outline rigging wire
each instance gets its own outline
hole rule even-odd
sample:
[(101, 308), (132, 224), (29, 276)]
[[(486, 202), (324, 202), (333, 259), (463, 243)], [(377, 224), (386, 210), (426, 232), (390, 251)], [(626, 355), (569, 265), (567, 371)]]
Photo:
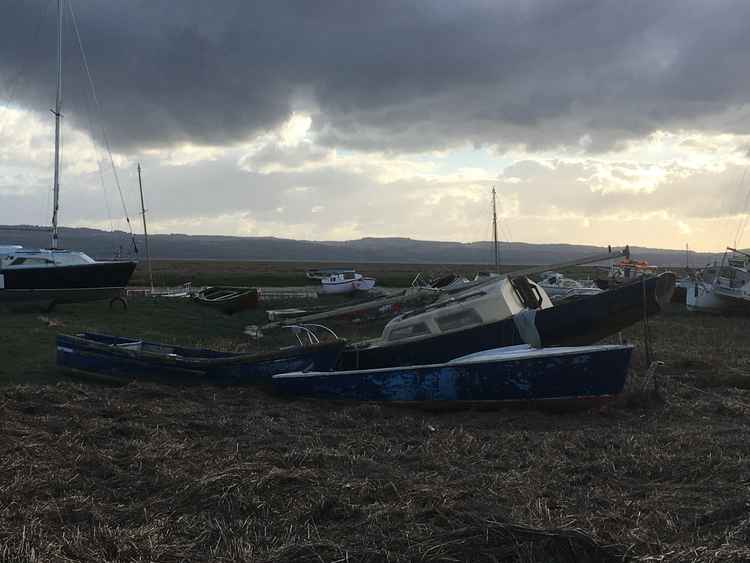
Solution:
[[(107, 220), (109, 224), (110, 232), (114, 232), (114, 225), (105, 179), (104, 170), (102, 164), (103, 159), (101, 153), (101, 148), (98, 140), (93, 139), (99, 182), (101, 187), (107, 215)], [(91, 108), (88, 98), (85, 98), (86, 102), (86, 113), (89, 124), (89, 129), (93, 135), (95, 131), (93, 121), (91, 117)]]
[(94, 147), (98, 175), (106, 210), (110, 231), (114, 233), (114, 225), (105, 179), (104, 169), (102, 165), (103, 158), (101, 152), (101, 146), (98, 139), (95, 136), (95, 129), (92, 117), (93, 112), (89, 96), (84, 95), (83, 98), (85, 104), (84, 107)]
[(88, 63), (71, 1), (69, 0), (68, 6), (71, 16), (73, 27), (82, 59), (83, 64), (91, 90), (93, 100), (100, 118), (102, 136), (109, 159), (114, 179), (116, 185), (130, 235), (134, 252), (138, 255), (138, 249), (132, 225), (128, 213), (127, 208), (113, 156), (109, 140), (101, 118), (102, 111)]

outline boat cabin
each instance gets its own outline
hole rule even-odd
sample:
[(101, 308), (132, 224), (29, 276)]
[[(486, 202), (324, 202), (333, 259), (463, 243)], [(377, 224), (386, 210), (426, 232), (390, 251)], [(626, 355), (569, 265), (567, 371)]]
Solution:
[(76, 251), (56, 250), (48, 250), (44, 249), (34, 250), (18, 247), (5, 254), (0, 251), (0, 269), (6, 270), (11, 269), (69, 266), (82, 265), (96, 263), (93, 259), (84, 253)]
[(354, 274), (355, 270), (351, 269), (331, 268), (323, 268), (321, 269), (312, 269), (306, 271), (306, 277), (310, 279), (314, 279), (321, 280), (328, 277), (340, 274)]
[(503, 277), (486, 284), (472, 287), (421, 309), (405, 313), (391, 320), (384, 328), (381, 338), (383, 342), (393, 342), (428, 337), (502, 320), (517, 314), (526, 309), (542, 309), (554, 306), (543, 288), (526, 278), (511, 279)]

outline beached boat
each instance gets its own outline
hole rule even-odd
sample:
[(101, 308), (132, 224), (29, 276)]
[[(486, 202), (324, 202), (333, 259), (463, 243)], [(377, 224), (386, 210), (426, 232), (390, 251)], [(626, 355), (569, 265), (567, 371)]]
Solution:
[(280, 395), (335, 400), (434, 403), (471, 403), (540, 401), (545, 402), (606, 400), (622, 392), (633, 346), (610, 345), (564, 348), (535, 349), (523, 345), (482, 351), (444, 363), (418, 366), (402, 366), (380, 369), (327, 372), (299, 372), (272, 376), (272, 389)]
[[(443, 363), (475, 352), (536, 341), (537, 346), (576, 346), (592, 344), (641, 320), (645, 311), (649, 316), (658, 313), (664, 304), (669, 302), (674, 288), (675, 276), (668, 272), (654, 277), (644, 278), (598, 294), (565, 301), (553, 305), (542, 288), (525, 278), (490, 278), (490, 282), (454, 294), (427, 307), (395, 317), (384, 328), (381, 337), (350, 345), (341, 356), (339, 370), (372, 369), (398, 366)], [(529, 337), (529, 327), (535, 335)]]
[(258, 288), (246, 287), (214, 286), (205, 288), (198, 292), (195, 296), (196, 301), (204, 305), (209, 306), (227, 314), (232, 314), (241, 311), (257, 307), (259, 300), (259, 292)]
[(320, 278), (321, 284), (318, 293), (322, 295), (346, 294), (358, 291), (367, 291), (375, 287), (375, 278), (365, 277), (358, 273), (351, 271), (345, 271), (343, 272), (336, 272), (324, 277)]
[(95, 260), (82, 251), (59, 249), (59, 231), (58, 227), (61, 166), (60, 165), (62, 102), (62, 61), (63, 5), (58, 1), (57, 28), (57, 74), (56, 101), (52, 113), (55, 120), (54, 139), (52, 216), (51, 221), (51, 249), (24, 248), (19, 245), (0, 245), (0, 302), (13, 304), (27, 302), (42, 303), (49, 309), (55, 304), (121, 298), (137, 263), (133, 261), (110, 260), (106, 261)]
[(322, 371), (333, 369), (345, 344), (344, 340), (291, 347), (275, 351), (259, 353), (234, 353), (192, 348), (149, 342), (134, 338), (113, 336), (91, 333), (83, 333), (75, 335), (58, 335), (57, 340), (57, 366), (75, 374), (92, 376), (98, 379), (118, 381), (141, 380), (180, 384), (214, 384), (223, 385), (267, 383), (272, 375), (291, 371), (312, 369)]
[(645, 261), (639, 261), (628, 257), (624, 259), (612, 264), (609, 269), (606, 277), (594, 279), (594, 283), (599, 289), (606, 290), (624, 284), (629, 283), (643, 276), (650, 276), (655, 275), (655, 270)]

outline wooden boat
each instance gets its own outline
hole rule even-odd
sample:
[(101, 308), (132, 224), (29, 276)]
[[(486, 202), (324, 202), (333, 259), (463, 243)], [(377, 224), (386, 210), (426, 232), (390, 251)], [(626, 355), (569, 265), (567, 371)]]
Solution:
[(459, 358), (446, 363), (365, 370), (354, 370), (339, 372), (297, 372), (272, 376), (272, 389), (280, 395), (334, 400), (436, 403), (473, 403), (541, 401), (545, 402), (606, 400), (620, 393), (626, 380), (632, 346), (610, 345), (564, 348), (534, 349), (524, 345), (489, 350)]
[(75, 374), (92, 376), (97, 379), (124, 382), (131, 380), (144, 380), (164, 383), (187, 384), (211, 384), (224, 385), (269, 383), (271, 375), (297, 370), (315, 369), (321, 371), (333, 369), (345, 344), (344, 340), (301, 346), (296, 346), (270, 352), (249, 354), (197, 349), (143, 341), (139, 339), (90, 333), (83, 333), (75, 335), (57, 335), (57, 366)]
[(259, 288), (220, 286), (206, 287), (195, 295), (196, 301), (203, 304), (214, 308), (228, 314), (232, 314), (241, 311), (257, 307), (259, 300)]
[(592, 344), (641, 320), (645, 311), (653, 316), (670, 300), (676, 277), (670, 272), (632, 282), (598, 294), (565, 301), (553, 305), (542, 289), (527, 279), (528, 287), (517, 279), (498, 278), (492, 283), (455, 294), (450, 299), (392, 319), (384, 329), (381, 337), (351, 345), (342, 354), (338, 370), (387, 368), (402, 365), (421, 365), (443, 363), (474, 352), (526, 343), (518, 328), (518, 315), (525, 310), (534, 310), (533, 324), (538, 334), (540, 346), (578, 346)]

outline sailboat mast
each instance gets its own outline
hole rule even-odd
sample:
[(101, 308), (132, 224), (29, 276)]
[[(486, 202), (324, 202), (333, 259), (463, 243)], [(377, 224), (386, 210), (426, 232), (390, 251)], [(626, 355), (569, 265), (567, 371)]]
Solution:
[(151, 262), (149, 249), (145, 206), (142, 186), (141, 169), (140, 163), (138, 163), (137, 169), (141, 204), (144, 235), (144, 242), (150, 285), (153, 294), (154, 286)]
[(495, 269), (498, 274), (500, 273), (499, 260), (498, 238), (497, 229), (496, 199), (496, 191), (493, 185), (492, 192), (492, 199), (493, 221), (493, 230), (494, 252), (494, 259)]
[(52, 249), (58, 249), (58, 221), (59, 199), (60, 152), (60, 131), (62, 83), (62, 25), (63, 19), (62, 0), (57, 0), (58, 19), (57, 26), (57, 83), (55, 108), (53, 112), (55, 119), (54, 163), (53, 198), (52, 235)]

